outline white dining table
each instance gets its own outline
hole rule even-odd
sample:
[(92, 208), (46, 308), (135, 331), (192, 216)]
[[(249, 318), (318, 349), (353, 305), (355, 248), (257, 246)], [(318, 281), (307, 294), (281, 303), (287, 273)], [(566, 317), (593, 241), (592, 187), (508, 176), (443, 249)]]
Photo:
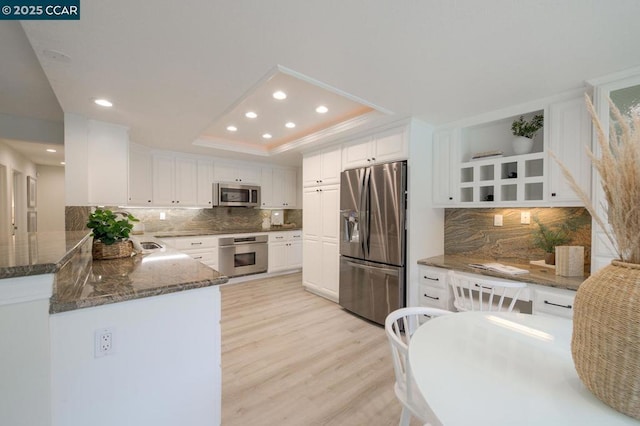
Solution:
[(465, 312), (434, 318), (419, 327), (412, 337), (409, 346), (409, 362), (415, 384), (444, 426), (469, 425), (590, 425), (599, 426), (636, 425), (640, 422), (614, 410), (596, 398), (582, 383), (576, 373), (570, 350), (572, 320), (556, 317), (509, 313)]

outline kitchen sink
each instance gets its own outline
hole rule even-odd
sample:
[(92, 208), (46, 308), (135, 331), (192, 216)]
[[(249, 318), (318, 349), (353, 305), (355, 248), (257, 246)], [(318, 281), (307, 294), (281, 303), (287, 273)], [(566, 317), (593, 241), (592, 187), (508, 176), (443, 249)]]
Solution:
[(140, 246), (145, 250), (150, 250), (161, 249), (162, 247), (163, 246), (155, 242), (149, 241), (143, 241), (145, 242), (140, 242)]

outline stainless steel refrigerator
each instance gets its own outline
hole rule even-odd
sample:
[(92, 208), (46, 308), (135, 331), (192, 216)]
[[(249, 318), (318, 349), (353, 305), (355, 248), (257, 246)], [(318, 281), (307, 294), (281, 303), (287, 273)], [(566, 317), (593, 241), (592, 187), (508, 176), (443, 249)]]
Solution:
[(344, 171), (341, 176), (340, 209), (341, 214), (340, 247), (339, 304), (346, 309), (379, 324), (383, 324), (388, 313), (405, 305), (405, 247), (406, 233), (405, 226), (406, 204), (406, 162), (395, 162)]

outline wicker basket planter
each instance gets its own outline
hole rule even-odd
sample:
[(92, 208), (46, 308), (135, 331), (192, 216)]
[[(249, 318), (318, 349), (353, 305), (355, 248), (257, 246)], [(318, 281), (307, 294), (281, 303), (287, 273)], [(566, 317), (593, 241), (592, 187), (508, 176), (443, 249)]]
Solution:
[(92, 255), (93, 259), (100, 260), (123, 258), (130, 257), (133, 251), (133, 246), (132, 242), (128, 240), (116, 242), (110, 245), (106, 245), (99, 241), (94, 239), (92, 249)]
[(572, 355), (578, 375), (587, 388), (602, 401), (616, 410), (640, 420), (640, 265), (614, 261), (612, 264), (600, 270), (581, 284), (575, 298), (572, 343)]

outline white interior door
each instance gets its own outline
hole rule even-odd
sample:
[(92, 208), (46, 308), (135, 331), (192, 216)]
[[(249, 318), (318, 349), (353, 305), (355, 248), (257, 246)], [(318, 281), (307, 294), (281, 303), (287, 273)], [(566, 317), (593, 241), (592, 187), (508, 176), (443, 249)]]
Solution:
[(22, 172), (14, 170), (13, 175), (12, 195), (11, 204), (12, 235), (27, 232), (26, 225), (26, 179)]

